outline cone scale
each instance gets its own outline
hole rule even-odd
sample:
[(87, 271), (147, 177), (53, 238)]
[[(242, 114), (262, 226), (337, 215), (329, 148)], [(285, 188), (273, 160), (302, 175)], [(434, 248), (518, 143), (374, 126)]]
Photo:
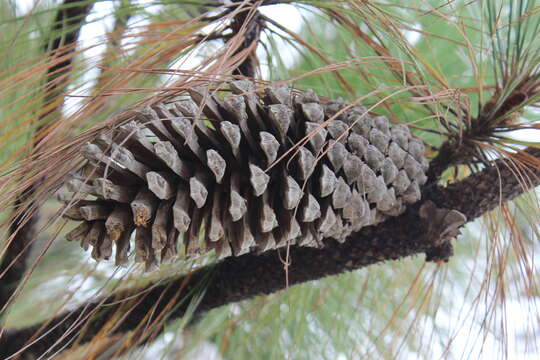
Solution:
[(391, 125), (384, 116), (371, 117), (364, 107), (349, 107), (337, 101), (324, 103), (312, 92), (298, 92), (286, 87), (272, 87), (257, 93), (253, 83), (241, 80), (230, 83), (231, 94), (223, 98), (208, 94), (204, 88), (191, 89), (187, 99), (145, 108), (132, 120), (84, 145), (82, 153), (86, 160), (82, 168), (67, 182), (67, 189), (85, 198), (71, 203), (64, 216), (82, 223), (66, 235), (68, 240), (79, 242), (84, 249), (92, 248), (92, 255), (96, 260), (109, 259), (115, 251), (116, 265), (126, 265), (132, 246), (135, 261), (145, 263), (148, 270), (175, 259), (181, 245), (187, 257), (214, 249), (220, 257), (237, 256), (252, 251), (263, 251), (288, 245), (320, 247), (324, 237), (344, 241), (351, 232), (401, 214), (408, 205), (420, 200), (420, 187), (426, 180), (427, 162), (422, 141), (412, 136), (405, 125)]

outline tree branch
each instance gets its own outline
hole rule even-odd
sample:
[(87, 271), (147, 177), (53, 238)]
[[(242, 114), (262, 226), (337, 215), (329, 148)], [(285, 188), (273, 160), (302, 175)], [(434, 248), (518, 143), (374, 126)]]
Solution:
[(264, 27), (264, 21), (254, 4), (252, 8), (242, 9), (234, 17), (230, 26), (233, 32), (232, 40), (237, 34), (243, 37), (242, 43), (236, 53), (252, 48), (249, 54), (243, 62), (233, 71), (233, 75), (241, 75), (249, 77), (253, 77), (256, 75), (258, 62), (256, 55), (257, 44), (259, 41), (261, 33)]
[[(9, 332), (0, 340), (0, 357), (7, 357), (23, 348), (27, 342), (39, 333), (42, 337), (24, 350), (24, 354), (43, 356), (53, 350), (74, 345), (73, 338), (77, 337), (77, 343), (89, 342), (96, 334), (104, 335), (103, 329), (113, 319), (122, 318), (108, 331), (109, 335), (135, 330), (154, 319), (170, 320), (183, 316), (191, 301), (202, 295), (198, 288), (207, 283), (195, 313), (199, 314), (226, 304), (281, 290), (287, 286), (301, 283), (361, 268), (372, 264), (432, 251), (437, 245), (434, 239), (425, 236), (427, 225), (418, 212), (422, 204), (415, 204), (399, 217), (391, 218), (378, 226), (368, 227), (351, 235), (344, 244), (328, 239), (322, 249), (291, 247), (287, 280), (282, 261), (274, 249), (261, 255), (251, 254), (228, 258), (218, 263), (179, 277), (165, 284), (151, 285), (144, 289), (128, 290), (85, 303), (75, 310), (57, 317), (48, 322), (23, 329)], [(517, 178), (515, 164), (507, 160), (497, 160), (489, 167), (461, 181), (445, 187), (436, 186), (424, 189), (423, 202), (430, 200), (438, 207), (459, 210), (470, 221), (540, 184), (539, 149), (529, 148), (515, 155), (513, 159), (521, 159), (519, 173), (527, 177)], [(164, 323), (158, 323), (155, 332), (161, 331)], [(147, 329), (137, 335), (141, 337), (149, 335)]]
[[(471, 121), (465, 125), (463, 129), (459, 128), (448, 132), (448, 139), (441, 146), (438, 150), (437, 156), (431, 161), (428, 177), (428, 183), (436, 181), (441, 176), (444, 171), (452, 166), (463, 164), (482, 163), (488, 163), (489, 161), (478, 144), (481, 143), (490, 143), (490, 138), (499, 130), (504, 129), (514, 122), (517, 115), (522, 113), (524, 101), (528, 98), (534, 96), (534, 87), (531, 87), (530, 94), (526, 94), (518, 85), (505, 99), (496, 110), (495, 106), (501, 96), (501, 90), (496, 90), (489, 100), (481, 107), (479, 115)], [(526, 88), (528, 83), (532, 77), (523, 81), (521, 87)], [(514, 110), (513, 115), (509, 116), (506, 114)]]
[[(44, 99), (43, 110), (38, 119), (38, 124), (45, 124), (36, 126), (32, 146), (33, 153), (51, 124), (45, 120), (61, 109), (63, 102), (58, 100), (68, 83), (73, 56), (68, 56), (74, 53), (80, 29), (93, 5), (93, 1), (66, 0), (60, 6), (50, 30), (54, 37), (44, 44), (44, 51), (49, 53), (49, 64), (46, 77), (46, 90)], [(36, 228), (39, 217), (38, 211), (34, 209), (35, 204), (31, 199), (42, 180), (38, 179), (35, 183), (23, 190), (16, 199), (14, 205), (15, 212), (9, 228), (9, 236), (6, 242), (4, 255), (0, 263), (0, 315), (2, 315), (19, 286), (27, 267), (26, 263), (36, 234)], [(47, 110), (54, 101), (57, 105)]]

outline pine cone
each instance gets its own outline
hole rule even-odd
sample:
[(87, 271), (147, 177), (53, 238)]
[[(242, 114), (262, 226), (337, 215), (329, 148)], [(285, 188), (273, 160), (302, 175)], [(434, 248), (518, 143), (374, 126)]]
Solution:
[(264, 95), (256, 93), (254, 85), (248, 81), (237, 81), (230, 84), (233, 95), (223, 98), (212, 96), (203, 88), (190, 89), (190, 98), (146, 108), (137, 114), (136, 119), (119, 126), (110, 134), (103, 134), (83, 147), (82, 152), (87, 162), (67, 184), (69, 191), (86, 194), (96, 199), (71, 201), (76, 204), (67, 209), (64, 216), (83, 222), (66, 236), (68, 240), (79, 241), (84, 249), (92, 245), (92, 256), (97, 260), (111, 258), (113, 242), (116, 246), (116, 265), (127, 263), (131, 235), (135, 232), (135, 262), (145, 262), (148, 269), (172, 261), (177, 255), (177, 238), (182, 234), (186, 254), (190, 255), (214, 249), (220, 257), (243, 254), (252, 250), (263, 251), (292, 244), (319, 247), (323, 238), (330, 237), (342, 242), (352, 232), (402, 213), (406, 205), (420, 200), (420, 187), (426, 180), (427, 162), (422, 141), (413, 137), (405, 125), (391, 125), (384, 116), (370, 117), (364, 107), (353, 107), (344, 111), (346, 105), (339, 101), (324, 103), (311, 91), (300, 93), (286, 87), (267, 88)]

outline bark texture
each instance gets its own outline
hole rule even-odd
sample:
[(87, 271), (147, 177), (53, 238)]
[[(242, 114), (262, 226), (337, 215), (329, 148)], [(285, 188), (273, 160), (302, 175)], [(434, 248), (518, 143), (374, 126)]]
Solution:
[(260, 39), (261, 33), (264, 28), (264, 21), (259, 12), (255, 7), (250, 11), (244, 10), (237, 14), (232, 21), (231, 27), (233, 34), (237, 34), (244, 30), (243, 36), (244, 38), (241, 46), (237, 53), (246, 49), (253, 47), (249, 55), (238, 67), (233, 73), (233, 75), (240, 75), (249, 77), (253, 77), (256, 75), (258, 63), (256, 53), (257, 44)]
[[(20, 350), (34, 337), (42, 336), (23, 351), (26, 356), (42, 356), (63, 347), (69, 347), (76, 343), (86, 343), (99, 332), (103, 336), (103, 326), (116, 314), (127, 314), (110, 329), (109, 335), (134, 330), (149, 321), (148, 316), (153, 313), (152, 319), (158, 319), (162, 311), (167, 312), (167, 320), (182, 317), (192, 297), (203, 295), (195, 314), (199, 314), (223, 305), (278, 291), (289, 285), (297, 284), (353, 270), (384, 261), (395, 260), (408, 256), (431, 252), (439, 246), (434, 239), (425, 236), (428, 224), (420, 218), (420, 203), (410, 206), (402, 216), (391, 218), (377, 226), (367, 227), (353, 234), (342, 244), (330, 239), (325, 240), (325, 247), (321, 249), (298, 247), (291, 247), (287, 280), (282, 261), (275, 250), (260, 255), (252, 254), (228, 258), (215, 265), (205, 267), (161, 285), (118, 293), (89, 302), (70, 312), (59, 316), (46, 323), (6, 333), (0, 340), (0, 357), (4, 358)], [(461, 212), (470, 221), (540, 184), (540, 169), (533, 161), (520, 167), (521, 172), (529, 177), (523, 181), (516, 177), (515, 169), (507, 160), (497, 160), (491, 166), (461, 181), (445, 187), (434, 186), (423, 190), (423, 202), (430, 200), (439, 208), (453, 209)], [(525, 160), (533, 160), (540, 157), (540, 149), (527, 149), (517, 156)], [(169, 310), (170, 302), (176, 303), (173, 311)], [(208, 284), (201, 293), (201, 284)]]

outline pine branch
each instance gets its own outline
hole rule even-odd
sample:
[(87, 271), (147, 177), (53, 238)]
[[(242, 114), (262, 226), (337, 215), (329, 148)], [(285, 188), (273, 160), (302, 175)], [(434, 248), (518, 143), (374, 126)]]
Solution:
[[(81, 27), (93, 5), (93, 1), (65, 0), (57, 12), (50, 30), (54, 37), (44, 44), (44, 51), (49, 53), (49, 60), (50, 66), (47, 70), (46, 81), (46, 90), (43, 107), (45, 110), (55, 101), (57, 105), (46, 111), (44, 110), (39, 117), (32, 144), (32, 152), (35, 152), (43, 136), (54, 122), (45, 122), (51, 115), (58, 112), (62, 108), (63, 101), (58, 101), (69, 81), (69, 76), (74, 52)], [(26, 263), (35, 238), (37, 224), (39, 217), (38, 211), (33, 209), (36, 205), (32, 200), (34, 194), (41, 183), (39, 178), (35, 183), (23, 190), (17, 198), (14, 205), (15, 211), (9, 230), (9, 235), (4, 255), (0, 264), (0, 315), (4, 312), (10, 300), (16, 292), (26, 270)]]
[(242, 44), (236, 53), (252, 48), (249, 54), (233, 73), (233, 75), (241, 75), (249, 77), (255, 77), (258, 63), (256, 53), (257, 44), (259, 41), (261, 33), (264, 27), (264, 21), (255, 5), (251, 9), (242, 9), (234, 18), (231, 24), (231, 28), (234, 35), (239, 35), (243, 36)]
[[(365, 228), (351, 235), (345, 243), (340, 244), (332, 240), (326, 240), (324, 249), (290, 247), (290, 261), (286, 277), (282, 260), (274, 250), (261, 255), (251, 254), (228, 258), (216, 265), (208, 266), (164, 284), (153, 284), (144, 289), (128, 290), (85, 303), (78, 308), (44, 323), (27, 328), (6, 333), (0, 340), (0, 357), (4, 358), (22, 349), (29, 340), (43, 335), (24, 351), (25, 355), (44, 356), (54, 350), (75, 345), (73, 338), (77, 337), (77, 343), (86, 343), (99, 333), (102, 337), (104, 326), (120, 315), (122, 319), (111, 328), (109, 335), (131, 331), (153, 320), (166, 316), (167, 321), (184, 316), (191, 299), (202, 295), (198, 288), (210, 279), (195, 314), (200, 314), (223, 305), (282, 290), (288, 285), (293, 285), (357, 269), (388, 260), (394, 260), (423, 253), (433, 256), (433, 252), (440, 248), (439, 238), (426, 235), (430, 224), (421, 217), (421, 204), (414, 204), (400, 217), (394, 217), (379, 225)], [(437, 207), (458, 210), (470, 221), (540, 184), (539, 149), (529, 148), (513, 156), (519, 161), (519, 172), (523, 177), (516, 177), (516, 162), (500, 159), (483, 170), (447, 187), (424, 188), (423, 202), (432, 201)], [(164, 328), (160, 322), (154, 333), (158, 333)], [(146, 332), (138, 335), (148, 335), (148, 328)]]
[(428, 174), (428, 182), (436, 181), (444, 171), (452, 166), (463, 164), (484, 163), (489, 162), (478, 143), (490, 143), (492, 138), (498, 131), (511, 129), (515, 125), (526, 104), (525, 100), (537, 96), (540, 89), (534, 75), (525, 79), (496, 106), (499, 102), (502, 90), (498, 89), (481, 108), (478, 116), (465, 124), (463, 128), (452, 129), (449, 133), (449, 138), (440, 147), (436, 156), (431, 162)]

